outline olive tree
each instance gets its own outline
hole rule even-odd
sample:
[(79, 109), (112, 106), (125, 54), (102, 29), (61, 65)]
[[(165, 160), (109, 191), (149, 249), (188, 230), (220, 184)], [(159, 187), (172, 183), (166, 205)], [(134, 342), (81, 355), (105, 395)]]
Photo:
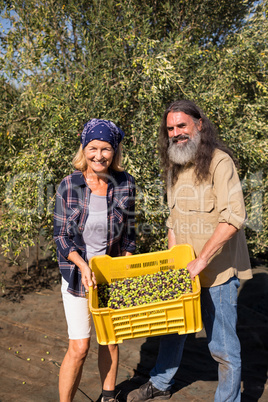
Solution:
[(11, 30), (1, 33), (1, 60), (4, 97), (1, 101), (1, 143), (3, 162), (0, 173), (1, 204), (2, 208), (0, 230), (2, 249), (10, 258), (19, 258), (23, 250), (37, 242), (42, 234), (47, 247), (53, 249), (52, 232), (52, 220), (55, 189), (64, 176), (73, 171), (72, 158), (79, 145), (79, 138), (84, 122), (94, 117), (111, 119), (125, 131), (123, 160), (125, 168), (136, 177), (137, 189), (136, 222), (138, 238), (137, 252), (155, 251), (167, 248), (165, 222), (168, 213), (158, 157), (158, 128), (165, 106), (174, 99), (185, 98), (195, 99), (216, 126), (222, 139), (232, 148), (240, 163), (240, 170), (249, 216), (247, 234), (252, 253), (266, 252), (267, 248), (267, 176), (264, 168), (267, 164), (267, 23), (265, 16), (267, 1), (261, 1), (255, 6), (252, 1), (222, 2), (200, 1), (88, 1), (16, 0), (11, 3), (1, 0), (2, 15), (11, 22)]

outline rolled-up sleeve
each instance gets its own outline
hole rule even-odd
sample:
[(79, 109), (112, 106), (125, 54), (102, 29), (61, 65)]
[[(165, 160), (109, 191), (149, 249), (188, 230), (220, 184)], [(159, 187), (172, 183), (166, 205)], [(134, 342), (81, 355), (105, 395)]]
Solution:
[(173, 227), (171, 215), (169, 215), (168, 219), (166, 221), (166, 226), (168, 229), (172, 229)]
[(232, 225), (239, 230), (243, 225), (247, 218), (242, 189), (239, 177), (235, 165), (228, 155), (219, 161), (214, 171), (213, 183), (215, 191), (217, 195), (217, 207), (219, 215), (218, 222), (226, 222)]
[(61, 255), (67, 259), (68, 255), (73, 251), (77, 251), (79, 249), (72, 240), (68, 234), (67, 228), (68, 222), (69, 210), (68, 212), (67, 202), (62, 193), (67, 193), (63, 190), (64, 186), (60, 185), (58, 190), (56, 194), (56, 199), (54, 213), (54, 239), (56, 243), (57, 248)]

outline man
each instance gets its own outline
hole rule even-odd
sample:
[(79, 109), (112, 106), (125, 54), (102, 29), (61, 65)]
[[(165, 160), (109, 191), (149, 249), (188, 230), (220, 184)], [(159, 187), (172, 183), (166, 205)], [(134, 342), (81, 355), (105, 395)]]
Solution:
[[(164, 113), (159, 136), (161, 162), (167, 187), (168, 202), (170, 213), (167, 223), (168, 229), (168, 247), (181, 243), (190, 243), (193, 247), (197, 257), (186, 266), (192, 279), (199, 274), (202, 288), (201, 293), (201, 302), (202, 316), (207, 336), (209, 349), (212, 356), (218, 363), (218, 373), (219, 381), (215, 396), (216, 402), (236, 402), (241, 400), (240, 392), (241, 372), (240, 343), (236, 333), (237, 311), (237, 290), (239, 286), (239, 279), (250, 279), (252, 275), (243, 226), (246, 214), (240, 181), (230, 151), (217, 139), (215, 130), (210, 121), (194, 102), (186, 100), (180, 100), (171, 104)], [(170, 334), (161, 338), (157, 362), (150, 374), (150, 381), (128, 394), (127, 402), (167, 399), (171, 396), (170, 390), (173, 383), (173, 378), (180, 365), (186, 335)]]

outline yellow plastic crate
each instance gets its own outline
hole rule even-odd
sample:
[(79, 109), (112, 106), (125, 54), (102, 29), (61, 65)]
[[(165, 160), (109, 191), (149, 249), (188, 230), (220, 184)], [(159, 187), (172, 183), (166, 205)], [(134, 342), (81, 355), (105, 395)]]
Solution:
[[(202, 329), (201, 309), (200, 300), (200, 283), (198, 275), (192, 283), (193, 293), (184, 294), (176, 299), (127, 308), (120, 309), (102, 308), (98, 308), (98, 296), (97, 289), (90, 288), (89, 295), (89, 305), (94, 321), (98, 343), (103, 345), (121, 343), (125, 340), (143, 337), (155, 336), (173, 333), (183, 334), (197, 332)], [(173, 246), (170, 250), (143, 254), (126, 257), (118, 257), (112, 258), (107, 255), (99, 256), (92, 258), (91, 263), (92, 269), (96, 276), (97, 283), (109, 283), (129, 277), (135, 277), (150, 274), (169, 269), (180, 269), (185, 268), (190, 261), (194, 259), (194, 252), (191, 246), (187, 244)]]

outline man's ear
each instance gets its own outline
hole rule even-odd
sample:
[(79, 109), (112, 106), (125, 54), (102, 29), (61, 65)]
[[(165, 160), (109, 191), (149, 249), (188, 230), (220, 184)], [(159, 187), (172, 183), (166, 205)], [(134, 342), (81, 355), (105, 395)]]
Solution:
[(202, 123), (202, 118), (200, 118), (197, 126), (197, 128), (200, 132), (202, 130), (202, 126), (203, 122)]

